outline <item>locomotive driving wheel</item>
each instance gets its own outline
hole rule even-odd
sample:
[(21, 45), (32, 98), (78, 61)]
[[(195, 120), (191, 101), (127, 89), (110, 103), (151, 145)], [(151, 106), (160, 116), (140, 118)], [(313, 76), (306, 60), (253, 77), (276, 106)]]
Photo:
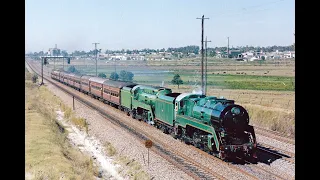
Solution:
[(136, 113), (134, 108), (130, 113), (131, 117), (134, 119), (136, 119)]

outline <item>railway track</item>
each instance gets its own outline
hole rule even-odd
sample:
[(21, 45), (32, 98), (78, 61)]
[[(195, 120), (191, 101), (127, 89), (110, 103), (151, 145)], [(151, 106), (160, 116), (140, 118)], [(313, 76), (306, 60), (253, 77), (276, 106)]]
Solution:
[(242, 167), (245, 169), (248, 168), (252, 171), (253, 169), (253, 171), (264, 172), (266, 175), (267, 176), (271, 179), (278, 179), (287, 180), (288, 178), (289, 177), (284, 177), (277, 174), (271, 171), (270, 167), (263, 166), (259, 166), (249, 161), (244, 159), (239, 158), (237, 158), (241, 161), (245, 163)]
[[(96, 105), (82, 98), (76, 94), (67, 89), (65, 85), (56, 82), (51, 80), (49, 76), (45, 72), (43, 78), (55, 85), (65, 92), (73, 96), (85, 105), (96, 110), (103, 116), (108, 119), (113, 123), (120, 126), (128, 131), (136, 137), (142, 144), (146, 139), (150, 139), (154, 142), (154, 146), (150, 149), (156, 153), (195, 179), (227, 179), (227, 178), (219, 174), (208, 167), (202, 165), (186, 155), (182, 153), (175, 150), (167, 145), (157, 138), (147, 133), (136, 127), (134, 128), (130, 127), (111, 115), (106, 113)], [(192, 148), (203, 155), (207, 158), (211, 159), (219, 163), (225, 163), (231, 168), (253, 179), (260, 179), (238, 167), (231, 164), (223, 161), (197, 148), (190, 146)], [(260, 150), (284, 158), (290, 159), (292, 157), (287, 157), (287, 155), (279, 153), (273, 150), (273, 148), (264, 144), (260, 144), (258, 148)], [(251, 166), (257, 168), (279, 179), (285, 179), (273, 173), (257, 166)], [(31, 67), (28, 61), (27, 64)]]
[[(286, 161), (294, 164), (295, 162), (295, 153), (290, 152), (283, 149), (279, 148), (263, 143), (259, 142), (257, 146), (258, 150), (264, 153), (267, 153), (271, 155), (275, 156), (276, 160), (280, 158)], [(285, 135), (282, 133), (281, 133), (274, 131), (265, 129), (258, 127), (254, 127), (255, 129), (256, 134), (260, 134), (260, 135), (274, 139), (291, 145), (295, 145), (295, 142), (294, 137)]]
[[(195, 179), (228, 179), (215, 172), (208, 168), (204, 167), (189, 157), (186, 156), (181, 153), (174, 151), (170, 148), (163, 146), (163, 144), (158, 142), (154, 137), (143, 134), (138, 131), (134, 128), (130, 127), (122, 122), (116, 118), (108, 114), (99, 107), (92, 103), (82, 98), (73, 92), (71, 92), (61, 84), (59, 84), (51, 80), (44, 75), (44, 79), (51, 83), (63, 91), (72, 96), (86, 106), (95, 109), (99, 114), (108, 119), (113, 123), (125, 129), (137, 138), (142, 143), (148, 139), (152, 139), (154, 142), (154, 146), (150, 149), (183, 171), (187, 174)], [(39, 75), (31, 65), (27, 62), (32, 71)]]
[[(257, 171), (262, 171), (269, 176), (271, 176), (278, 179), (282, 179), (285, 180), (286, 178), (280, 176), (263, 167), (258, 166), (255, 164), (247, 160), (240, 158), (237, 157), (238, 161), (239, 160), (243, 162), (238, 162), (239, 164), (244, 163), (245, 166), (251, 165), (250, 166), (251, 169), (255, 169)], [(220, 163), (225, 163), (229, 165), (229, 166), (234, 164), (229, 162), (225, 162), (220, 159), (216, 158), (213, 156), (193, 146), (190, 146), (190, 148), (191, 148), (203, 155), (207, 158), (211, 159), (215, 161), (220, 161)], [(242, 171), (244, 173), (248, 176), (249, 176), (254, 179), (260, 179), (247, 172), (243, 169), (237, 166), (233, 167), (239, 171)]]
[(275, 131), (269, 130), (255, 126), (254, 125), (255, 133), (274, 139), (275, 139), (279, 141), (294, 145), (295, 145), (295, 140), (293, 136), (288, 136), (282, 133), (280, 133)]
[(276, 157), (275, 158), (275, 159), (279, 159), (280, 158), (284, 160), (294, 164), (295, 162), (294, 157), (295, 159), (295, 154), (290, 152), (286, 151), (270, 146), (266, 144), (260, 143), (258, 143), (257, 148), (259, 151), (270, 154)]

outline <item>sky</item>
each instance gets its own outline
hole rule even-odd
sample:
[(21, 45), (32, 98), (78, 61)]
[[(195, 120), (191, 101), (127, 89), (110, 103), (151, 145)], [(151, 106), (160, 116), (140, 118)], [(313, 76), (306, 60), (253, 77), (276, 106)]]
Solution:
[(156, 49), (175, 47), (181, 47), (189, 45), (197, 45), (201, 47), (201, 19), (197, 19), (203, 16), (210, 19), (204, 19), (204, 38), (207, 37), (209, 47), (226, 47), (229, 39), (230, 47), (243, 46), (286, 46), (294, 44), (295, 16), (295, 0), (53, 0), (26, 0), (25, 5), (25, 52), (46, 51), (57, 44), (58, 48), (72, 52), (76, 50), (90, 51), (94, 49), (94, 42), (98, 42), (97, 48), (102, 50), (141, 49), (147, 48)]

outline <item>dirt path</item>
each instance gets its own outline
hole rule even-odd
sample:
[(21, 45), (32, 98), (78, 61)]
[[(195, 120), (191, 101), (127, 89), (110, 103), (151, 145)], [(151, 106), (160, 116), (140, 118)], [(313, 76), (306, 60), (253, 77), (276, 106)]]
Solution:
[(119, 166), (112, 164), (113, 160), (105, 155), (104, 151), (104, 147), (102, 145), (100, 141), (93, 137), (86, 134), (86, 132), (80, 131), (78, 128), (71, 124), (67, 122), (64, 118), (64, 113), (60, 111), (56, 111), (57, 115), (57, 119), (60, 123), (61, 122), (68, 132), (68, 138), (73, 145), (78, 148), (83, 152), (88, 153), (96, 162), (103, 169), (99, 171), (101, 178), (106, 179), (116, 179), (121, 180), (123, 179), (118, 173), (116, 169)]

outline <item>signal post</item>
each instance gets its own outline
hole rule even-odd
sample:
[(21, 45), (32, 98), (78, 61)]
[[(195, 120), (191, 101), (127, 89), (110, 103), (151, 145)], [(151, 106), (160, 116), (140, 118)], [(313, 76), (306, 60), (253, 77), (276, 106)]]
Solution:
[(149, 149), (152, 147), (153, 143), (152, 141), (148, 139), (148, 140), (145, 141), (145, 146), (148, 150), (148, 168), (149, 166)]
[[(40, 86), (41, 85), (45, 84), (43, 82), (43, 65), (47, 65), (48, 63), (48, 59), (53, 58), (55, 61), (55, 57), (56, 58), (60, 59), (59, 58), (65, 59), (63, 58), (67, 59), (67, 63), (70, 64), (70, 60), (74, 57), (68, 56), (42, 56), (41, 59), (41, 76), (42, 78)], [(63, 61), (63, 66), (64, 64), (64, 59)]]

